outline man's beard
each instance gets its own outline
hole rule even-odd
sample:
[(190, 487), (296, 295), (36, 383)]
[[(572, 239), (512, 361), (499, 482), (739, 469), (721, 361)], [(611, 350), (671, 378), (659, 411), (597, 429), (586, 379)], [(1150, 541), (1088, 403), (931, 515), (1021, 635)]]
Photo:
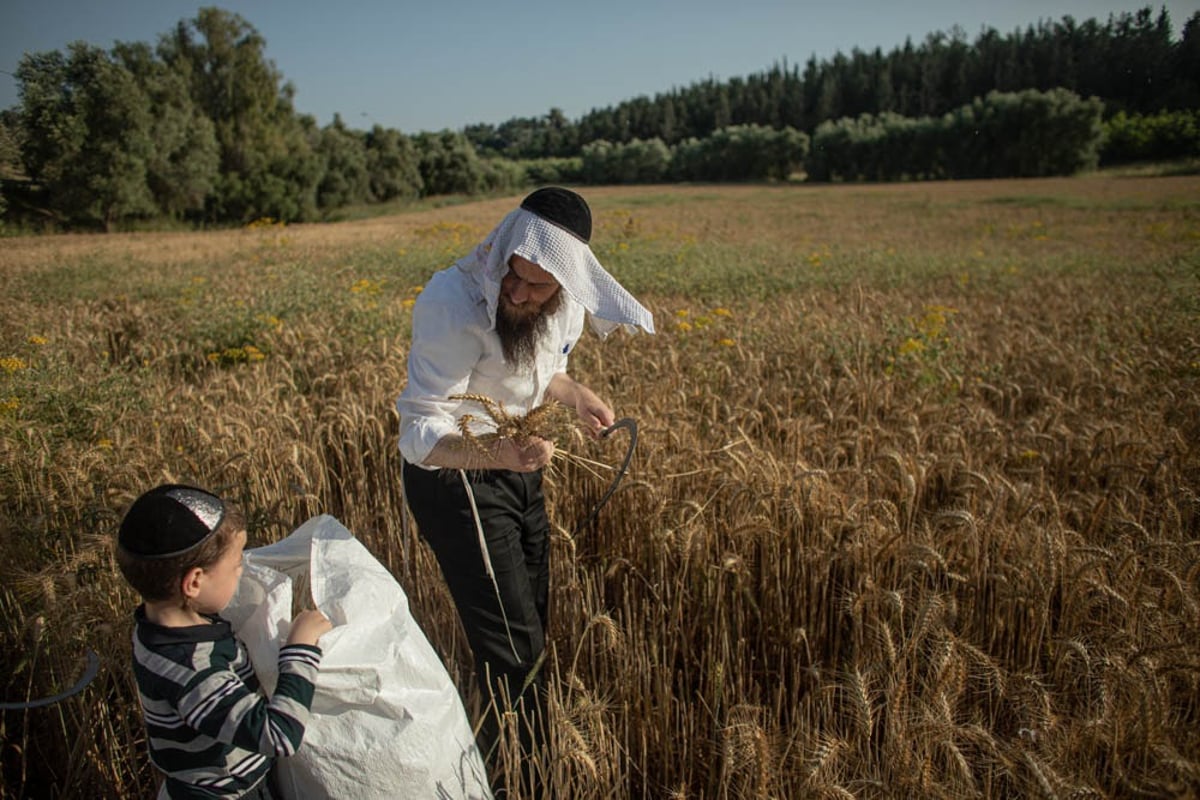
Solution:
[(535, 361), (538, 344), (548, 327), (549, 318), (557, 311), (561, 303), (561, 290), (546, 301), (536, 310), (528, 310), (520, 306), (511, 305), (502, 295), (499, 301), (496, 313), (495, 329), (499, 338), (505, 361), (512, 369), (527, 369), (532, 367)]

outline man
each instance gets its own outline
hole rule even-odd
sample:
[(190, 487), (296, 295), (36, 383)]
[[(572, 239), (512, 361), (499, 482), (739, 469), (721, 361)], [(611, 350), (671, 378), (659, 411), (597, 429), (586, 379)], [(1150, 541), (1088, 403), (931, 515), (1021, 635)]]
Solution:
[(423, 537), (434, 550), (466, 631), (485, 698), (495, 697), (497, 710), (489, 714), (480, 737), (485, 754), (495, 745), (497, 714), (510, 702), (522, 711), (522, 744), (529, 749), (543, 741), (540, 660), (545, 646), (549, 576), (549, 523), (545, 512), (541, 471), (553, 457), (554, 443), (538, 438), (521, 441), (502, 439), (485, 449), (461, 435), (458, 419), (480, 407), (450, 398), (465, 394), (484, 395), (518, 416), (550, 399), (574, 409), (583, 425), (596, 436), (615, 421), (613, 411), (593, 391), (566, 375), (567, 362), (589, 316), (593, 329), (603, 336), (620, 326), (654, 332), (652, 315), (604, 270), (589, 248), (592, 224), (589, 206), (576, 192), (552, 186), (533, 192), (487, 236), (474, 252), (431, 278), (415, 304), (407, 384), (398, 401), (405, 496)]

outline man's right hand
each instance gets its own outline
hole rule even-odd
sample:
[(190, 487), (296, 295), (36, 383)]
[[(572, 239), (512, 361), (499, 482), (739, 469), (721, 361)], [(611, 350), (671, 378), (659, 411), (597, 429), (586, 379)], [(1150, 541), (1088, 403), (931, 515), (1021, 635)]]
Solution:
[(520, 442), (507, 438), (498, 440), (495, 450), (495, 458), (501, 468), (517, 472), (533, 472), (546, 466), (550, 461), (555, 451), (554, 443), (538, 437), (531, 437)]

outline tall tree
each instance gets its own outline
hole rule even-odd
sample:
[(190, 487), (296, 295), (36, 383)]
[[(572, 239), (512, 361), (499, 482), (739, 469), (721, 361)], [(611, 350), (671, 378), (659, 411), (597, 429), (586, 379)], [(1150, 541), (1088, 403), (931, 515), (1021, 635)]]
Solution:
[[(822, 76), (819, 83), (817, 98), (812, 117), (814, 121), (818, 123), (822, 121), (844, 117), (843, 111), (841, 81), (844, 70), (828, 70)], [(840, 63), (835, 58), (835, 64)]]
[(578, 149), (578, 140), (575, 127), (567, 118), (560, 108), (552, 107), (545, 118), (544, 137), (541, 155), (552, 157), (560, 157), (569, 155)]
[(66, 223), (99, 224), (109, 230), (124, 217), (154, 215), (156, 208), (147, 181), (147, 164), (153, 149), (148, 101), (132, 74), (101, 49), (77, 41), (69, 46), (67, 55), (57, 52), (27, 54), (20, 62), (16, 75), (20, 85), (22, 122), (25, 129), (21, 157), (31, 179), (42, 187), (47, 203)]
[(1184, 26), (1181, 40), (1175, 54), (1173, 73), (1175, 84), (1168, 107), (1181, 108), (1200, 108), (1200, 11), (1196, 11), (1189, 19)]
[(21, 139), (24, 130), (20, 123), (20, 119), (16, 109), (0, 110), (0, 180), (13, 180), (24, 176), (24, 168), (21, 162)]
[(0, 111), (0, 228), (3, 228), (3, 218), (10, 205), (10, 196), (17, 191), (18, 183), (25, 177), (20, 154), (20, 136), (22, 129), (14, 109)]
[(1109, 77), (1113, 90), (1111, 100), (1113, 107), (1142, 112), (1158, 110), (1161, 106), (1157, 94), (1169, 85), (1168, 72), (1171, 56), (1170, 28), (1169, 17), (1164, 8), (1156, 18), (1148, 6), (1133, 14), (1121, 14), (1110, 25), (1114, 32), (1115, 66), (1120, 65)]
[(446, 130), (438, 133), (420, 133), (414, 141), (420, 156), (420, 171), (425, 193), (430, 195), (451, 194), (471, 194), (480, 190), (484, 179), (482, 165), (469, 140), (461, 134)]
[(398, 198), (414, 198), (420, 196), (423, 185), (420, 170), (420, 158), (411, 140), (394, 129), (387, 129), (376, 124), (366, 136), (367, 164), (371, 194), (377, 200), (382, 202)]
[(335, 114), (333, 122), (321, 131), (318, 138), (317, 151), (324, 161), (323, 175), (317, 187), (317, 205), (323, 210), (339, 208), (347, 205), (365, 203), (372, 200), (366, 147), (364, 139), (361, 135), (347, 129), (340, 116)]
[(146, 165), (148, 186), (160, 211), (174, 219), (201, 213), (215, 188), (220, 162), (214, 124), (193, 103), (185, 76), (168, 67), (146, 43), (118, 43), (113, 50), (114, 58), (131, 73), (145, 94), (149, 113), (149, 134), (152, 146)]
[(316, 187), (321, 175), (321, 160), (314, 151), (315, 125), (305, 123), (295, 114), (292, 103), (293, 91), (265, 55), (265, 40), (240, 16), (215, 8), (202, 8), (194, 20), (181, 22), (159, 43), (160, 54), (169, 65), (187, 77), (194, 102), (214, 124), (221, 155), (220, 175), (209, 213), (216, 218), (248, 220), (264, 216), (290, 220), (312, 217), (316, 207)]

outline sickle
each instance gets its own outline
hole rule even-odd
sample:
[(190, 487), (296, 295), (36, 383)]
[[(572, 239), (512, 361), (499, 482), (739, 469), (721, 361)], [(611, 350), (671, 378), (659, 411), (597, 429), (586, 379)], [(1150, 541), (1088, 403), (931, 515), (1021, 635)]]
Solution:
[(612, 496), (626, 473), (629, 466), (637, 443), (638, 433), (636, 420), (627, 417), (619, 420), (600, 432), (600, 438), (608, 438), (616, 429), (625, 428), (629, 433), (630, 440), (622, 463), (615, 477), (606, 491), (589, 514), (582, 523), (578, 525), (574, 533), (578, 534), (594, 522), (600, 510)]
[(94, 651), (88, 650), (87, 655), (87, 663), (82, 675), (75, 685), (63, 692), (52, 696), (24, 702), (0, 702), (0, 710), (23, 710), (41, 707), (54, 704), (80, 693), (97, 675), (100, 663), (98, 657)]

